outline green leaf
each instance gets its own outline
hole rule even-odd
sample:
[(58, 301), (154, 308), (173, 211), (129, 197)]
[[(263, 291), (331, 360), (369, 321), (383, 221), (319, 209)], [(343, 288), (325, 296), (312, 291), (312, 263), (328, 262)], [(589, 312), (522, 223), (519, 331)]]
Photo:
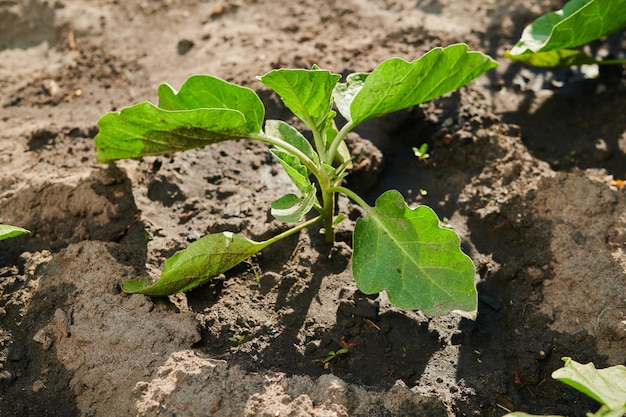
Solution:
[(118, 113), (109, 113), (101, 118), (98, 123), (100, 131), (95, 139), (98, 162), (108, 162), (113, 160), (161, 154), (201, 147), (211, 144), (228, 140), (248, 138), (250, 133), (245, 116), (240, 111), (225, 109), (202, 109), (182, 111), (169, 111), (163, 110), (146, 101), (127, 108)]
[(337, 84), (333, 92), (333, 97), (337, 108), (340, 114), (350, 122), (352, 119), (350, 107), (354, 98), (362, 88), (365, 81), (369, 74), (367, 73), (354, 73), (347, 75), (345, 83), (337, 83)]
[(316, 200), (316, 189), (312, 184), (301, 198), (294, 194), (287, 194), (271, 203), (271, 213), (277, 220), (288, 223), (300, 222), (304, 217), (312, 208)]
[[(357, 77), (353, 86), (341, 87), (335, 95), (338, 103), (342, 101), (338, 109), (354, 125), (374, 117), (417, 105), (452, 91), (466, 84), (485, 72), (496, 67), (497, 63), (492, 58), (479, 52), (469, 51), (466, 44), (456, 44), (443, 48), (434, 48), (419, 59), (411, 62), (398, 58), (391, 58), (378, 65), (365, 79), (359, 89), (363, 76)], [(355, 91), (356, 91), (349, 108), (349, 115), (345, 114), (346, 105)]]
[(309, 177), (310, 172), (300, 161), (298, 158), (284, 151), (277, 149), (271, 149), (270, 152), (277, 158), (293, 182), (300, 191), (304, 195), (311, 185)]
[(207, 282), (216, 276), (230, 269), (246, 259), (260, 251), (267, 246), (269, 242), (255, 242), (239, 235), (228, 232), (210, 234), (192, 243), (185, 249), (176, 253), (165, 262), (161, 278), (150, 286), (147, 279), (139, 279), (127, 280), (122, 283), (122, 290), (128, 293), (139, 293), (154, 296), (165, 296), (179, 292), (184, 292)]
[(593, 363), (581, 364), (565, 356), (563, 359), (565, 363), (563, 367), (553, 372), (552, 377), (567, 384), (613, 410), (626, 407), (626, 367), (622, 365), (614, 366), (602, 369), (596, 369)]
[(596, 64), (600, 64), (601, 62), (581, 51), (568, 49), (551, 51), (517, 55), (513, 55), (507, 51), (504, 52), (504, 56), (514, 61), (538, 67), (565, 67), (575, 65)]
[(518, 43), (511, 49), (510, 54), (514, 56), (524, 54), (571, 48), (583, 45), (626, 27), (626, 0), (570, 0), (561, 10), (543, 15), (525, 28)]
[(227, 140), (250, 138), (251, 134), (260, 134), (264, 115), (264, 107), (257, 95), (250, 89), (238, 86), (213, 77), (197, 75), (189, 78), (183, 85), (180, 92), (176, 93), (170, 86), (164, 84), (159, 87), (160, 107), (145, 102), (104, 115), (98, 122), (99, 132), (95, 139), (97, 150), (97, 160), (101, 162), (159, 154), (191, 149)]
[(299, 131), (283, 121), (277, 120), (267, 120), (265, 126), (265, 135), (279, 138), (295, 147), (303, 153), (314, 162), (319, 163), (319, 158), (310, 143)]
[(0, 225), (0, 241), (6, 239), (11, 238), (30, 233), (30, 231), (19, 227), (1, 224)]
[(357, 220), (353, 236), (353, 274), (358, 287), (364, 294), (373, 294), (386, 290), (392, 304), (404, 309), (419, 310), (430, 316), (443, 315), (458, 309), (474, 319), (477, 308), (477, 293), (474, 283), (475, 268), (470, 258), (461, 251), (459, 238), (454, 231), (439, 227), (439, 221), (433, 210), (423, 205), (410, 210), (399, 191), (389, 190), (377, 199), (375, 207), (366, 209), (367, 217)]
[(245, 115), (248, 132), (260, 132), (265, 114), (265, 109), (260, 99), (254, 91), (248, 88), (233, 84), (212, 76), (204, 75), (194, 75), (187, 79), (177, 94), (171, 86), (163, 83), (158, 90), (160, 108), (166, 110), (191, 110), (203, 108), (224, 109), (236, 110)]
[(288, 108), (311, 129), (317, 128), (320, 123), (324, 122), (332, 104), (332, 92), (340, 76), (329, 71), (317, 69), (308, 70), (302, 69), (277, 69), (258, 78), (262, 83), (276, 92)]
[(561, 417), (563, 416), (557, 415), (535, 415), (522, 412), (512, 412), (514, 413), (509, 413), (502, 417)]

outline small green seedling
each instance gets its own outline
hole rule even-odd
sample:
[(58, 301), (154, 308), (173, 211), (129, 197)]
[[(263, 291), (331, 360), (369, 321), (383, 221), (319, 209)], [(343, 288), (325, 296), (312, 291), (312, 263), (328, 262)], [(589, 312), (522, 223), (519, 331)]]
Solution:
[(325, 365), (332, 361), (336, 359), (340, 356), (348, 353), (350, 351), (346, 348), (343, 348), (336, 351), (329, 351), (328, 354), (322, 361)]
[[(191, 289), (226, 271), (272, 244), (304, 229), (321, 223), (326, 242), (333, 244), (337, 225), (345, 215), (337, 212), (337, 194), (344, 194), (364, 209), (365, 217), (357, 220), (353, 234), (352, 272), (358, 287), (365, 295), (386, 291), (392, 304), (404, 309), (421, 310), (428, 315), (443, 315), (455, 310), (469, 317), (476, 317), (477, 294), (474, 282), (475, 268), (470, 258), (461, 251), (459, 238), (453, 231), (439, 227), (439, 220), (433, 210), (425, 206), (410, 208), (397, 190), (384, 192), (372, 206), (342, 183), (352, 164), (344, 138), (359, 124), (375, 117), (417, 105), (459, 88), (497, 65), (493, 59), (479, 52), (469, 51), (466, 44), (457, 44), (442, 48), (435, 48), (411, 63), (396, 57), (380, 63), (371, 73), (355, 73), (340, 81), (341, 76), (315, 66), (311, 69), (277, 69), (259, 77), (260, 82), (278, 94), (291, 112), (303, 122), (310, 132), (311, 140), (282, 120), (264, 120), (265, 108), (254, 91), (211, 76), (195, 75), (188, 79), (178, 92), (165, 83), (158, 88), (159, 106), (145, 102), (103, 116), (98, 123), (100, 130), (95, 140), (99, 162), (161, 154), (201, 147), (229, 140), (245, 139), (264, 142), (272, 146), (271, 151), (296, 186), (271, 204), (270, 212), (276, 219), (296, 226), (267, 240), (258, 242), (230, 232), (211, 234), (197, 240), (165, 262), (160, 280), (151, 284), (145, 279), (128, 280), (121, 285), (125, 292), (161, 296)], [(334, 106), (346, 122), (339, 129), (336, 123)]]
[(505, 52), (505, 56), (515, 61), (539, 67), (553, 67), (590, 64), (606, 65), (611, 64), (626, 64), (626, 59), (599, 60), (580, 50), (572, 49), (589, 43), (626, 27), (626, 0), (571, 0), (564, 5), (563, 9), (543, 15), (524, 29), (520, 39), (510, 51)]
[(415, 155), (418, 159), (419, 161), (423, 161), (429, 158), (431, 156), (427, 153), (428, 151), (428, 145), (427, 143), (423, 143), (419, 148), (417, 147), (413, 147), (412, 149)]
[(30, 233), (30, 231), (19, 227), (1, 224), (0, 225), (0, 241), (10, 238)]
[[(568, 357), (562, 358), (565, 363), (563, 367), (553, 372), (552, 377), (570, 386), (592, 398), (602, 404), (601, 408), (594, 414), (587, 413), (587, 417), (623, 417), (626, 413), (626, 367), (622, 365), (618, 365), (603, 369), (596, 369), (593, 363), (581, 364)], [(503, 417), (541, 417), (521, 412), (512, 412)], [(562, 417), (553, 415), (544, 417)]]
[(237, 346), (241, 345), (245, 340), (246, 339), (246, 335), (243, 335), (238, 337), (236, 336), (232, 336), (228, 338), (229, 341), (235, 343), (236, 343)]

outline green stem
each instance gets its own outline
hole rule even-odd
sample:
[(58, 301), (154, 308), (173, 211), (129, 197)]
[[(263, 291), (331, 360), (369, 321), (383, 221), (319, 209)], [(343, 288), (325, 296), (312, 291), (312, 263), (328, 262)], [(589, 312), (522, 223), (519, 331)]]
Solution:
[(341, 186), (335, 186), (330, 188), (329, 188), (328, 192), (335, 193), (341, 193), (345, 195), (351, 199), (355, 202), (365, 210), (368, 211), (373, 208), (367, 204), (362, 198), (353, 191), (345, 187)]
[(284, 150), (291, 154), (295, 156), (313, 173), (317, 176), (317, 174), (320, 170), (317, 164), (313, 161), (306, 155), (296, 147), (280, 139), (273, 137), (264, 135), (252, 134), (249, 137), (252, 139), (261, 141), (275, 146), (280, 149)]
[(611, 59), (607, 60), (601, 60), (597, 61), (597, 64), (602, 65), (617, 65), (626, 64), (626, 59)]
[(328, 152), (328, 156), (333, 160), (335, 156), (341, 143), (345, 137), (354, 127), (351, 122), (349, 122), (341, 128), (337, 135), (334, 139), (330, 147)]
[(322, 195), (323, 205), (322, 210), (320, 214), (324, 221), (325, 237), (325, 241), (328, 243), (334, 243), (334, 219), (335, 197), (335, 193), (331, 191), (333, 188), (326, 188), (322, 187)]
[(322, 220), (322, 216), (318, 216), (314, 218), (303, 223), (277, 235), (271, 238), (260, 243), (266, 247), (281, 240), (290, 236), (304, 229), (312, 226)]

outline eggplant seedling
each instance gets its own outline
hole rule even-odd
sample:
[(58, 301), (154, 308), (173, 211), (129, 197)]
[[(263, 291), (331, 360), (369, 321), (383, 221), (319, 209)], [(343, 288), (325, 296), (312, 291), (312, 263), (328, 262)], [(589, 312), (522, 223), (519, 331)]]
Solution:
[[(265, 108), (254, 91), (205, 74), (189, 77), (178, 92), (166, 84), (159, 86), (159, 106), (145, 102), (104, 115), (99, 121), (99, 132), (95, 139), (98, 162), (170, 153), (238, 139), (255, 140), (272, 145), (270, 151), (292, 180), (299, 194), (289, 192), (271, 203), (270, 212), (276, 219), (296, 226), (265, 241), (255, 241), (231, 232), (211, 234), (197, 240), (165, 262), (160, 279), (153, 283), (143, 278), (124, 281), (122, 287), (125, 292), (161, 296), (188, 290), (204, 283), (274, 243), (306, 228), (320, 225), (326, 241), (332, 245), (337, 224), (345, 215), (337, 213), (336, 196), (342, 193), (364, 209), (365, 217), (357, 220), (353, 234), (352, 272), (358, 288), (367, 295), (386, 291), (391, 303), (403, 309), (418, 309), (429, 315), (444, 315), (456, 309), (469, 317), (476, 317), (477, 294), (474, 282), (475, 268), (470, 258), (461, 251), (459, 237), (451, 230), (439, 227), (439, 218), (427, 205), (410, 208), (397, 190), (384, 192), (372, 206), (342, 183), (351, 166), (351, 158), (344, 140), (347, 134), (361, 123), (378, 116), (417, 105), (459, 88), (497, 65), (493, 59), (479, 52), (469, 51), (466, 44), (457, 44), (442, 48), (435, 48), (413, 62), (394, 57), (381, 63), (371, 73), (352, 73), (342, 82), (341, 76), (315, 66), (311, 69), (277, 69), (259, 77), (260, 82), (278, 94), (285, 104), (310, 130), (311, 140), (286, 122), (279, 120), (264, 120)], [(335, 120), (338, 111), (346, 122), (338, 128)]]
[(576, 48), (626, 28), (626, 0), (569, 0), (561, 10), (548, 13), (538, 18), (524, 29), (520, 39), (510, 51), (506, 51), (504, 55), (511, 60), (539, 67), (555, 67), (590, 64), (607, 65), (621, 65), (626, 64), (626, 59), (598, 59)]

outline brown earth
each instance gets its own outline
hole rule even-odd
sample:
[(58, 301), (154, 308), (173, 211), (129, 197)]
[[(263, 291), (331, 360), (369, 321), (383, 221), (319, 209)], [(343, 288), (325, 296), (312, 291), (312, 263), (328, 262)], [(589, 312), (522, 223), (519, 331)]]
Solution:
[[(549, 377), (564, 355), (602, 367), (626, 363), (626, 196), (610, 182), (626, 174), (626, 86), (623, 67), (614, 68), (591, 80), (588, 69), (536, 70), (513, 65), (500, 57), (533, 18), (562, 6), (562, 2), (414, 0), (276, 1), (201, 2), (194, 0), (129, 1), (25, 0), (0, 3), (0, 222), (32, 229), (32, 235), (0, 242), (0, 416), (502, 416), (509, 410), (582, 416), (598, 405)], [(288, 239), (188, 294), (159, 300), (120, 292), (122, 279), (157, 275), (165, 258), (208, 232), (230, 231), (265, 239), (286, 227), (270, 218), (267, 206), (291, 185), (264, 145), (240, 141), (168, 156), (97, 165), (93, 140), (100, 115), (145, 100), (155, 101), (157, 85), (165, 81), (178, 88), (192, 73), (208, 73), (255, 89), (268, 106), (268, 118), (291, 118), (286, 108), (254, 78), (278, 67), (302, 68), (317, 64), (340, 74), (369, 70), (391, 55), (414, 60), (433, 47), (463, 42), (498, 59), (500, 67), (462, 89), (425, 105), (367, 123), (349, 141), (361, 168), (348, 181), (371, 201), (388, 188), (398, 189), (411, 204), (428, 204), (460, 234), (463, 247), (476, 263), (480, 305), (476, 322), (453, 316), (433, 318), (391, 307), (384, 296), (367, 297), (357, 291), (350, 272), (350, 229), (360, 211), (346, 199), (339, 204), (349, 215), (334, 247), (327, 247), (314, 229)], [(624, 57), (626, 39), (619, 33), (591, 49)], [(325, 365), (320, 361), (343, 340), (355, 344), (348, 353)], [(428, 142), (431, 158), (419, 163), (410, 149)]]

